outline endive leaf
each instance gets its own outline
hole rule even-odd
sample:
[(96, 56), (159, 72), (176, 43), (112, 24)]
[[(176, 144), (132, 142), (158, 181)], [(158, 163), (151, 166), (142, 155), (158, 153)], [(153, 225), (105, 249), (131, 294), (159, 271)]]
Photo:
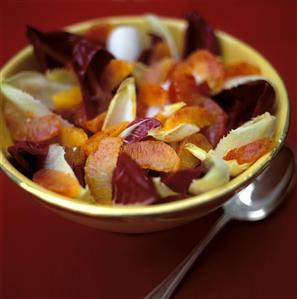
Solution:
[(117, 91), (115, 95), (112, 99), (108, 108), (107, 114), (103, 123), (102, 130), (106, 129), (110, 126), (126, 121), (131, 122), (135, 120), (136, 114), (136, 99), (135, 82), (134, 78), (128, 78), (122, 82)]

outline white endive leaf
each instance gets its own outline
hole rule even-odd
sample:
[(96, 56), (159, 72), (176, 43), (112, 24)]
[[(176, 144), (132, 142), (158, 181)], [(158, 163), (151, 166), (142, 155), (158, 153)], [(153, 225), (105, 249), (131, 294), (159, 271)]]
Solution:
[(25, 71), (17, 74), (7, 79), (6, 83), (25, 92), (29, 94), (36, 99), (40, 100), (44, 104), (49, 108), (53, 110), (52, 96), (56, 93), (68, 89), (72, 86), (74, 86), (74, 84), (71, 85), (50, 80), (44, 75), (38, 72), (30, 71)]
[(120, 26), (112, 30), (112, 31), (109, 35), (107, 42), (107, 50), (113, 54), (117, 59), (132, 61), (136, 61), (139, 57), (141, 53), (145, 46), (145, 38), (141, 31), (134, 27), (130, 26)]
[(53, 144), (49, 146), (48, 156), (47, 154), (47, 156), (44, 163), (44, 168), (59, 171), (68, 174), (73, 177), (76, 178), (76, 177), (72, 169), (65, 159), (64, 157), (65, 153), (64, 149), (61, 145), (57, 144)]
[(247, 169), (251, 164), (252, 163), (247, 163), (239, 164), (235, 159), (233, 160), (224, 160), (227, 165), (231, 176), (234, 177), (238, 175)]
[(193, 194), (198, 194), (214, 189), (223, 185), (227, 183), (230, 179), (230, 175), (228, 167), (224, 160), (218, 156), (215, 152), (211, 150), (212, 151), (207, 152), (193, 144), (186, 144), (185, 147), (188, 150), (196, 157), (202, 161), (203, 166), (207, 168), (208, 172), (200, 179), (193, 180), (189, 188), (189, 192)]
[(152, 129), (148, 132), (148, 135), (153, 137), (158, 140), (160, 140), (166, 142), (175, 142), (180, 141), (186, 137), (187, 137), (196, 133), (200, 130), (198, 126), (182, 123), (184, 124), (179, 124), (179, 125), (170, 130), (166, 130), (160, 127)]
[(43, 104), (38, 100), (35, 99), (29, 94), (4, 82), (1, 82), (1, 86), (0, 87), (1, 91), (7, 100), (9, 101), (15, 105), (22, 111), (27, 114), (36, 117), (41, 117), (43, 116), (52, 114), (52, 112)]
[(185, 106), (186, 106), (186, 103), (184, 102), (177, 102), (173, 104), (164, 105), (161, 111), (160, 112), (161, 115), (167, 118)]
[(145, 19), (151, 28), (152, 28), (153, 32), (161, 36), (165, 41), (168, 45), (170, 49), (172, 57), (176, 60), (179, 60), (180, 56), (178, 52), (177, 46), (172, 34), (171, 33), (167, 27), (157, 16), (149, 14), (145, 16)]
[(125, 121), (130, 122), (134, 121), (136, 117), (136, 99), (135, 82), (134, 78), (130, 77), (123, 81), (111, 101), (102, 127), (102, 131), (108, 127)]
[(157, 191), (161, 198), (165, 198), (165, 197), (178, 195), (178, 193), (177, 193), (172, 190), (165, 184), (161, 181), (160, 177), (154, 177), (153, 180), (153, 182)]
[(274, 135), (275, 125), (276, 118), (266, 111), (264, 114), (260, 115), (245, 123), (239, 127), (234, 130), (230, 131), (227, 136), (223, 137), (216, 146), (215, 151), (220, 157), (224, 157), (230, 150), (240, 147), (255, 141), (259, 139), (266, 138), (270, 138)]
[[(78, 180), (73, 170), (70, 166), (65, 159), (64, 154), (65, 156), (65, 151), (63, 147), (61, 145), (57, 144), (52, 144), (49, 146), (49, 150), (46, 158), (44, 164), (44, 168), (47, 169), (51, 169), (57, 171), (62, 172), (69, 175), (74, 178), (78, 181)], [(88, 187), (84, 188), (80, 185), (80, 197), (85, 196), (86, 192), (88, 192)]]

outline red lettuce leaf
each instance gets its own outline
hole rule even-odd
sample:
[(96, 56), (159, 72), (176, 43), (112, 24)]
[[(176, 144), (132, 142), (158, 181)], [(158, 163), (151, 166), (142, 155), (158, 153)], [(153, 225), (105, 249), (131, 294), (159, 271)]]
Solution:
[(155, 128), (161, 126), (161, 122), (159, 120), (152, 118), (141, 118), (143, 119), (138, 119), (134, 121), (129, 124), (128, 128), (136, 124), (138, 124), (138, 126), (133, 130), (131, 132), (126, 138), (125, 136), (124, 142), (128, 144), (131, 143), (140, 141), (147, 137), (150, 129)]
[(228, 116), (220, 106), (213, 100), (209, 98), (205, 98), (202, 104), (202, 107), (214, 114), (214, 120), (212, 124), (211, 125), (201, 129), (201, 133), (207, 138), (210, 144), (214, 147), (216, 146), (216, 145), (219, 141), (227, 132), (227, 128)]
[(106, 66), (113, 57), (108, 51), (103, 48), (100, 43), (82, 36), (62, 31), (56, 31), (44, 33), (28, 25), (27, 30), (27, 35), (34, 48), (35, 55), (39, 64), (43, 71), (51, 68), (68, 66), (72, 67), (76, 75), (81, 88), (84, 101), (85, 114), (85, 118), (91, 118), (95, 116), (106, 109), (111, 98), (111, 94), (107, 93), (99, 83), (102, 74)]
[(196, 50), (201, 49), (207, 49), (215, 55), (220, 56), (221, 54), (221, 48), (218, 40), (215, 34), (212, 26), (208, 24), (206, 20), (202, 16), (195, 12), (193, 12), (186, 17), (188, 24), (187, 30), (185, 36), (185, 40), (184, 57), (186, 57)]
[(161, 181), (171, 189), (176, 192), (184, 194), (187, 193), (189, 187), (193, 179), (199, 178), (202, 174), (203, 174), (204, 170), (202, 166), (199, 166), (195, 168), (190, 168), (182, 170), (180, 170), (176, 172), (163, 174), (161, 177)]
[(48, 153), (49, 145), (44, 143), (38, 143), (30, 141), (19, 141), (14, 144), (8, 147), (8, 151), (11, 156), (10, 161), (16, 168), (26, 176), (31, 177), (33, 174), (35, 172), (41, 168)]
[(157, 201), (159, 197), (156, 190), (151, 178), (147, 177), (147, 172), (142, 170), (138, 164), (128, 155), (124, 153), (121, 153), (118, 158), (117, 165), (113, 173), (112, 181), (113, 189), (113, 204), (130, 205), (136, 204), (141, 205), (146, 205), (151, 204)]
[(261, 114), (265, 112), (272, 112), (274, 104), (275, 98), (275, 92), (273, 88), (270, 83), (264, 80), (258, 80), (256, 81), (251, 81), (237, 86), (230, 89), (223, 90), (218, 94), (214, 96), (214, 100), (222, 107), (229, 117), (229, 120), (227, 126), (227, 131), (236, 128), (245, 122), (256, 116)]

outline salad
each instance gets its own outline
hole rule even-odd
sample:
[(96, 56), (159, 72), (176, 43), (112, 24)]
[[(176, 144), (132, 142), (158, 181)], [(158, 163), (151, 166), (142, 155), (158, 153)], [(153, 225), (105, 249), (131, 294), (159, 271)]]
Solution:
[(96, 24), (83, 34), (76, 34), (64, 31), (43, 32), (31, 26), (27, 26), (27, 36), (33, 48), (39, 71), (23, 71), (1, 81), (1, 92), (4, 98), (3, 113), (14, 144), (8, 147), (9, 159), (18, 170), (38, 184), (52, 191), (74, 199), (88, 196), (94, 204), (113, 205), (149, 205), (184, 199), (222, 186), (244, 171), (258, 159), (272, 150), (276, 143), (274, 139), (276, 118), (273, 114), (275, 95), (273, 84), (261, 74), (261, 69), (257, 66), (244, 61), (226, 66), (220, 45), (213, 28), (203, 17), (196, 13), (187, 15), (183, 47), (181, 52), (172, 33), (162, 20), (154, 15), (142, 16), (147, 29), (140, 29), (133, 26), (116, 26), (111, 23)]

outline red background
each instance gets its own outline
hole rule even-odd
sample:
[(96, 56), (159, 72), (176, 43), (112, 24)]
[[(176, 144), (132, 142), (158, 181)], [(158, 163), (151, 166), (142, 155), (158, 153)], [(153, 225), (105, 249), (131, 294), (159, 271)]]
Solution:
[[(128, 235), (108, 233), (79, 225), (60, 218), (37, 203), (32, 196), (19, 188), (4, 175), (0, 173), (1, 249), (0, 267), (1, 289), (0, 298), (40, 298), (44, 299), (69, 298), (94, 299), (141, 298), (171, 271), (174, 267), (202, 237), (218, 216), (217, 212), (207, 216), (193, 223), (169, 231), (144, 235)], [(287, 142), (296, 149), (296, 16), (297, 9), (295, 0), (264, 1), (250, 0), (201, 1), (121, 0), (114, 1), (76, 0), (27, 1), (2, 0), (0, 6), (1, 18), (0, 61), (1, 65), (26, 44), (25, 34), (25, 24), (31, 24), (43, 30), (57, 29), (66, 25), (97, 17), (112, 15), (137, 14), (148, 12), (177, 17), (181, 17), (190, 10), (197, 9), (216, 27), (228, 32), (246, 41), (265, 55), (281, 74), (288, 88), (293, 110), (290, 130)], [(189, 274), (181, 287), (176, 293), (175, 298), (237, 298), (276, 298), (283, 299), (296, 298), (296, 188), (274, 216), (260, 223), (232, 223), (215, 239)]]

